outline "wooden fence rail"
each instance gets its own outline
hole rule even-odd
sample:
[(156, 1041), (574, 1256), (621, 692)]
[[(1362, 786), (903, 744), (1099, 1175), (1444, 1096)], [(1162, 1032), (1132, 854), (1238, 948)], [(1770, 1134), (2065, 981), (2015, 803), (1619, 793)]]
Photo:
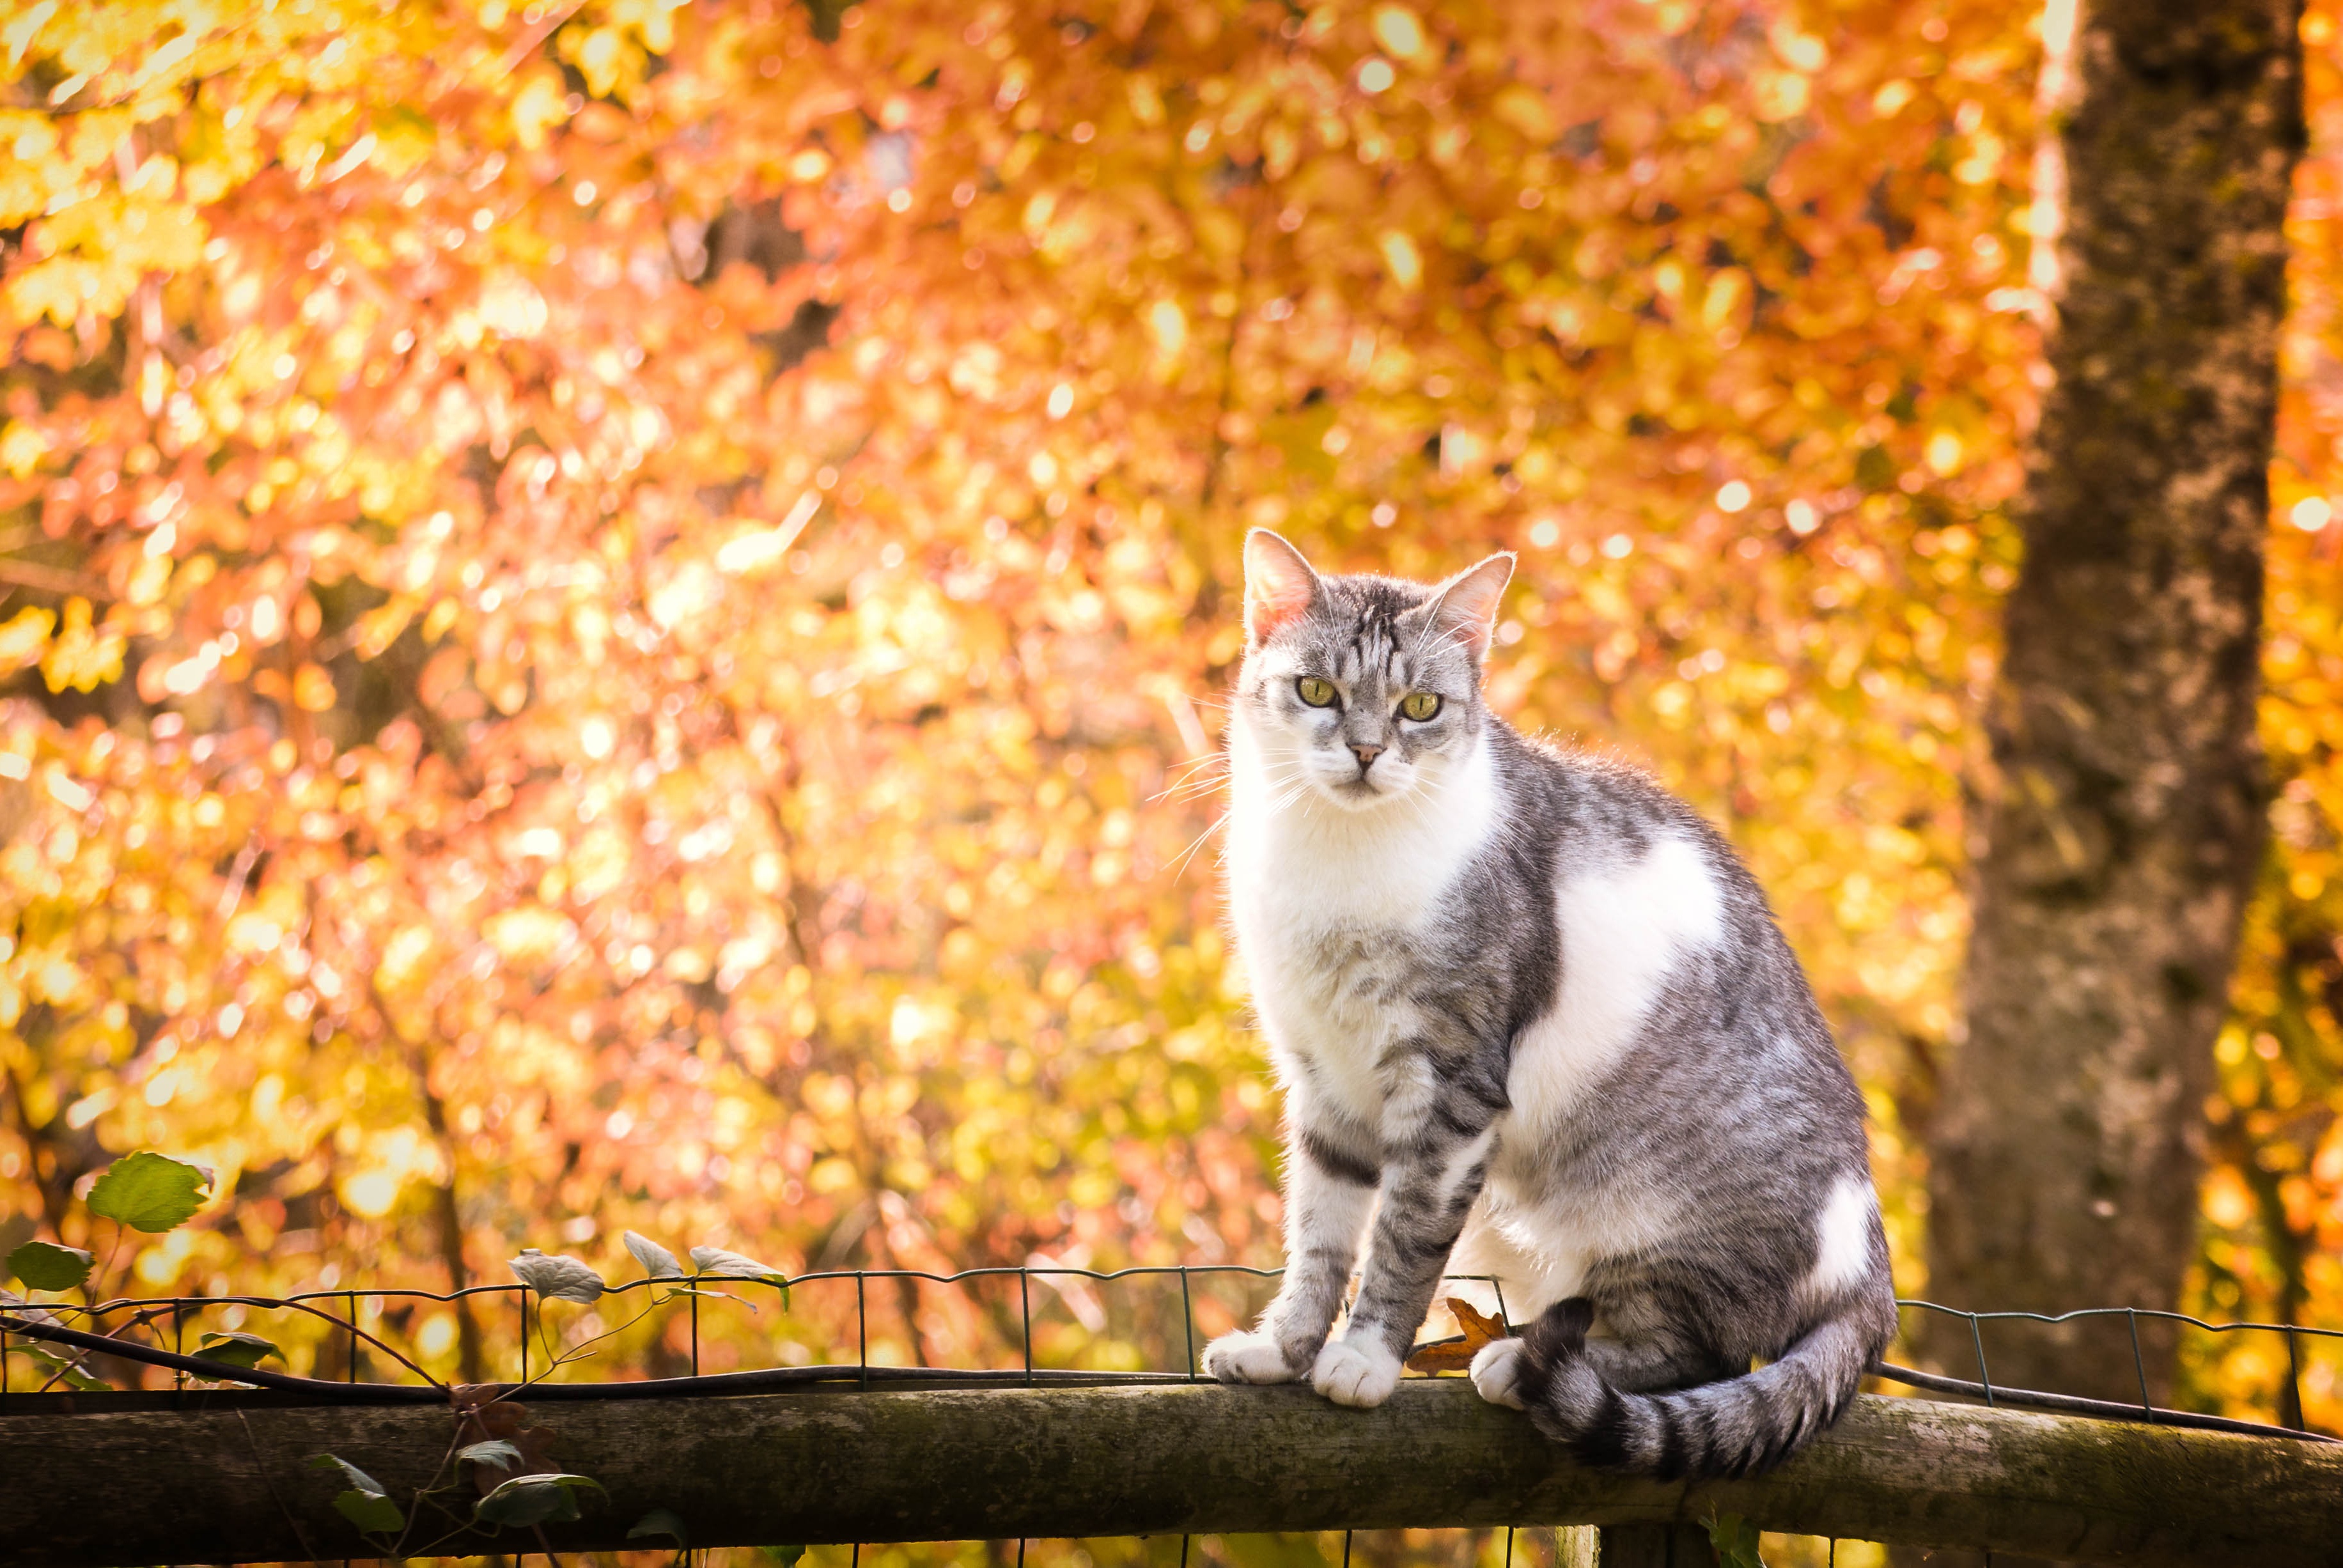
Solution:
[[(814, 1392), (537, 1405), (528, 1419), (549, 1431), (553, 1461), (607, 1489), (583, 1521), (544, 1527), (554, 1549), (618, 1549), (646, 1513), (671, 1510), (696, 1546), (1597, 1523), (1623, 1548), (1661, 1536), (1649, 1527), (1735, 1513), (1768, 1530), (1923, 1545), (1975, 1547), (2076, 1563), (2282, 1568), (2343, 1563), (2343, 1447), (1867, 1396), (1807, 1452), (1763, 1479), (1686, 1486), (1591, 1472), (1562, 1457), (1518, 1414), (1483, 1403), (1461, 1379), (1410, 1381), (1379, 1411), (1342, 1410), (1302, 1390), (1172, 1386)], [(116, 1568), (126, 1563), (308, 1560), (376, 1554), (331, 1506), (342, 1483), (307, 1463), (328, 1452), (361, 1466), (403, 1500), (439, 1469), (456, 1427), (450, 1412), (432, 1408), (298, 1407), (250, 1393), (186, 1396), (192, 1408), (0, 1413), (0, 1561), (25, 1568)], [(542, 1549), (533, 1535), (444, 1543), (443, 1553)]]

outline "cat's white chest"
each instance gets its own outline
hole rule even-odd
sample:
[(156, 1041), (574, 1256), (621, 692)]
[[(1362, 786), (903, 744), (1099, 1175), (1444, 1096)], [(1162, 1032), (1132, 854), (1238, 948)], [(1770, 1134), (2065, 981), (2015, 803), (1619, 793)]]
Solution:
[(1250, 789), (1239, 754), (1228, 859), (1230, 910), (1255, 1001), (1282, 1076), (1307, 1070), (1312, 1081), (1369, 1125), (1381, 1121), (1382, 1095), (1374, 1070), (1386, 1047), (1415, 1026), (1406, 984), (1408, 971), (1433, 933), (1443, 901), (1488, 841), (1495, 814), (1493, 768), (1483, 748), (1442, 780), (1435, 794), (1363, 813), (1291, 802), (1272, 810), (1265, 792)]

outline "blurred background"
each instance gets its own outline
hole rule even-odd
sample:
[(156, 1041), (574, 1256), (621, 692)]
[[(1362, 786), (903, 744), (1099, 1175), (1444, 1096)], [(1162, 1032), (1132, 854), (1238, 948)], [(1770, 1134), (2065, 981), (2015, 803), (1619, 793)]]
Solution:
[[(78, 1198), (116, 1155), (147, 1147), (211, 1166), (215, 1195), (191, 1225), (121, 1247), (93, 1289), (141, 1295), (498, 1283), (525, 1245), (630, 1275), (619, 1232), (736, 1249), (786, 1271), (1278, 1261), (1275, 1111), (1216, 910), (1220, 700), (1240, 650), (1238, 555), (1246, 526), (1276, 526), (1325, 567), (1436, 576), (1500, 547), (1521, 552), (1489, 684), (1516, 725), (1645, 764), (1725, 828), (1770, 893), (1865, 1088), (1902, 1291), (1925, 1293), (1930, 1136), (1946, 1062), (1958, 1052), (1973, 809), (2043, 363), (2036, 15), (1981, 0), (1589, 0), (1585, 5), (698, 3), (5, 4), (0, 167), (0, 1241), (110, 1244)], [(2337, 5), (2313, 0), (2301, 23), (2312, 141), (2296, 176), (2261, 658), (2270, 824), (2201, 1115), (2197, 1240), (2172, 1299), (2201, 1315), (2342, 1326), (2343, 710)], [(1012, 1303), (900, 1286), (863, 1303), (873, 1359), (977, 1364), (1016, 1353)], [(710, 1302), (697, 1325), (705, 1368), (852, 1357), (854, 1303), (806, 1286), (779, 1316)], [(1042, 1353), (1063, 1365), (1176, 1363), (1177, 1318), (1074, 1287), (1035, 1295)], [(510, 1375), (510, 1317), (426, 1302), (367, 1320), (441, 1375)], [(2285, 1348), (2183, 1341), (2172, 1400), (2267, 1415)], [(679, 1310), (631, 1327), (609, 1364), (672, 1373), (691, 1353)], [(2303, 1352), (2305, 1413), (2339, 1421), (2336, 1356)], [(336, 1367), (333, 1335), (290, 1321), (273, 1330), (297, 1370)], [(1249, 1301), (1200, 1290), (1199, 1332), (1228, 1328)]]

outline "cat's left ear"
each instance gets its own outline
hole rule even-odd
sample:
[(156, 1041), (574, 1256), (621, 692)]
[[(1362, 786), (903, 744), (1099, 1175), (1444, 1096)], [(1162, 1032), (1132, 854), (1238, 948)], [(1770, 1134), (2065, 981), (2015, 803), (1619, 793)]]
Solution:
[(1248, 644), (1256, 648), (1282, 625), (1307, 611), (1320, 593), (1320, 578), (1298, 549), (1282, 537), (1266, 528), (1253, 528), (1247, 536), (1244, 546), (1245, 589), (1244, 613)]
[(1515, 558), (1511, 552), (1500, 552), (1453, 576), (1440, 587), (1431, 603), (1431, 615), (1435, 635), (1452, 638), (1469, 649), (1476, 664), (1484, 659), (1489, 648), (1502, 597), (1514, 568)]

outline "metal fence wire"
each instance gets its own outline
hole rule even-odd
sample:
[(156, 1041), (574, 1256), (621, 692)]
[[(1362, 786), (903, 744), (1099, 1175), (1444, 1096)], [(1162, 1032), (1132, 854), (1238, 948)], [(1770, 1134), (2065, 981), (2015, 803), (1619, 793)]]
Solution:
[[(0, 1311), (0, 1413), (32, 1407), (24, 1395), (54, 1393), (95, 1355), (172, 1373), (172, 1402), (198, 1400), (209, 1386), (242, 1384), (339, 1404), (446, 1404), (451, 1386), (423, 1363), (447, 1361), (452, 1346), (408, 1354), (385, 1335), (414, 1340), (414, 1317), (428, 1305), (472, 1318), (468, 1334), (481, 1347), (491, 1338), (477, 1310), (508, 1313), (510, 1391), (534, 1402), (707, 1397), (789, 1389), (866, 1390), (884, 1386), (1098, 1386), (1201, 1382), (1200, 1302), (1209, 1302), (1224, 1322), (1248, 1319), (1283, 1271), (1232, 1264), (1145, 1265), (1110, 1271), (1039, 1263), (937, 1272), (914, 1270), (824, 1270), (789, 1277), (645, 1279), (607, 1286), (604, 1295), (628, 1315), (617, 1327), (604, 1326), (598, 1300), (568, 1325), (566, 1345), (548, 1331), (544, 1296), (525, 1283), (473, 1285), (458, 1291), (338, 1288), (282, 1295), (186, 1295), (14, 1305)], [(1899, 1299), (1902, 1310), (1966, 1320), (1976, 1361), (1975, 1380), (1881, 1362), (1875, 1381), (2008, 1407), (2318, 1442), (2337, 1441), (2309, 1427), (2302, 1415), (2306, 1365), (2320, 1366), (2329, 1388), (2343, 1381), (2343, 1331), (2280, 1323), (2207, 1322), (2185, 1313), (2119, 1306), (2066, 1312), (1969, 1312), (1919, 1299)], [(2268, 1422), (2155, 1405), (2139, 1332), (2143, 1318), (2210, 1336), (2268, 1335), (2284, 1347), (2284, 1372), (2268, 1392)], [(1986, 1329), (2046, 1329), (2104, 1318), (2127, 1333), (2139, 1382), (2137, 1403), (1996, 1383), (1987, 1357)], [(835, 1343), (850, 1325), (854, 1360), (703, 1372), (702, 1302), (719, 1295), (748, 1307), (776, 1306), (793, 1326), (824, 1319)], [(1044, 1313), (1105, 1320), (1095, 1286), (1132, 1291), (1144, 1282), (1157, 1286), (1157, 1311), (1132, 1312), (1135, 1329), (1107, 1359), (1126, 1360), (1135, 1340), (1150, 1339), (1175, 1366), (1060, 1365), (1035, 1336), (1038, 1284)], [(257, 1313), (283, 1314), (289, 1322), (317, 1323), (310, 1375), (226, 1364), (186, 1348), (190, 1332), (213, 1323), (238, 1332)], [(1014, 1362), (984, 1366), (923, 1364), (895, 1343), (920, 1349), (918, 1292), (933, 1287), (956, 1291), (973, 1319), (1015, 1349)], [(653, 1364), (647, 1375), (581, 1382), (571, 1375), (595, 1348), (664, 1312), (680, 1347), (654, 1337), (649, 1358), (673, 1357), (674, 1371)], [(873, 1297), (880, 1294), (897, 1332), (873, 1354)], [(1488, 1276), (1447, 1276), (1446, 1286), (1487, 1287), (1503, 1321), (1503, 1292)], [(852, 1297), (818, 1312), (799, 1304), (823, 1289)], [(29, 1382), (15, 1365), (33, 1347), (43, 1353)], [(391, 1379), (360, 1376), (375, 1360), (399, 1369)], [(1839, 1543), (1815, 1541), (1820, 1561), (1836, 1563)], [(1506, 1531), (1503, 1563), (1511, 1568), (1514, 1531)], [(737, 1336), (725, 1337), (720, 1354), (737, 1356)], [(476, 1382), (499, 1382), (484, 1364)], [(845, 1568), (861, 1568), (858, 1543)], [(1565, 1562), (1557, 1536), (1553, 1563)], [(1101, 1341), (1084, 1338), (1093, 1360)]]

